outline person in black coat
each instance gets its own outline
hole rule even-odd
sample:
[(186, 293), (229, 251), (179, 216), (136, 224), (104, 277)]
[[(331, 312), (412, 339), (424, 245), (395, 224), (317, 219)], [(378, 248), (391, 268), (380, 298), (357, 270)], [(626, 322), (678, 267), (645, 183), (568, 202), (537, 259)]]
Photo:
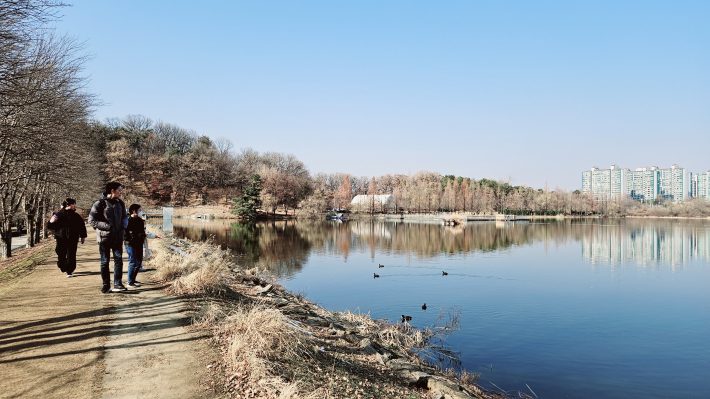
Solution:
[(144, 241), (147, 235), (144, 222), (142, 218), (143, 215), (140, 204), (132, 204), (129, 208), (130, 215), (124, 236), (127, 253), (129, 257), (128, 284), (129, 287), (138, 287), (139, 283), (136, 279), (138, 272), (142, 268), (143, 252), (143, 247)]
[(55, 251), (58, 257), (57, 265), (61, 271), (66, 273), (67, 277), (73, 277), (73, 273), (76, 268), (76, 257), (78, 241), (84, 244), (87, 233), (86, 227), (83, 219), (80, 215), (76, 213), (76, 202), (73, 198), (68, 198), (62, 203), (62, 208), (59, 212), (54, 213), (47, 226), (49, 228), (55, 231), (54, 236), (56, 240), (56, 246)]

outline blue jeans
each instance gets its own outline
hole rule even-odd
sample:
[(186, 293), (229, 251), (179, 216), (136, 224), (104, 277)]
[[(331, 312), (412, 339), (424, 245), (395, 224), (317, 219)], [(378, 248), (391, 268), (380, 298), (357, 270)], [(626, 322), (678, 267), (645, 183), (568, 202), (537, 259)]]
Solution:
[(143, 253), (143, 246), (128, 246), (127, 244), (126, 249), (129, 258), (128, 281), (129, 284), (136, 282), (136, 278), (140, 268), (142, 267)]
[(104, 285), (110, 285), (109, 259), (112, 253), (113, 254), (114, 262), (114, 285), (121, 285), (122, 283), (123, 264), (122, 253), (122, 247), (120, 244), (116, 245), (112, 245), (108, 243), (99, 243), (99, 246), (101, 258), (101, 275)]

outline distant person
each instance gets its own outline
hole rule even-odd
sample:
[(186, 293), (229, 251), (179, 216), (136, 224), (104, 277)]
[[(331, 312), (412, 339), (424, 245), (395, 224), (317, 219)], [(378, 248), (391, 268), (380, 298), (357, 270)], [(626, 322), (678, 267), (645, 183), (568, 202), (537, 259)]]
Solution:
[(138, 272), (142, 269), (143, 253), (143, 245), (147, 235), (144, 222), (142, 218), (143, 214), (140, 204), (132, 204), (129, 208), (130, 215), (125, 233), (125, 241), (126, 251), (129, 258), (128, 279), (128, 287), (139, 287), (139, 283), (136, 279)]
[(128, 224), (128, 217), (124, 203), (120, 198), (122, 191), (121, 183), (111, 182), (106, 185), (105, 190), (98, 201), (93, 204), (88, 219), (89, 224), (95, 228), (101, 256), (101, 263), (100, 267), (103, 284), (101, 292), (106, 293), (111, 291), (109, 265), (110, 256), (113, 255), (114, 261), (114, 270), (113, 291), (127, 291), (122, 282), (123, 265), (122, 250), (125, 229)]
[(83, 219), (80, 215), (76, 213), (76, 201), (71, 198), (67, 198), (62, 204), (62, 209), (58, 212), (54, 213), (46, 227), (55, 231), (54, 235), (56, 242), (56, 246), (55, 251), (58, 257), (57, 264), (60, 270), (65, 273), (68, 278), (74, 277), (73, 274), (76, 268), (76, 257), (78, 241), (84, 244), (87, 233), (86, 227)]

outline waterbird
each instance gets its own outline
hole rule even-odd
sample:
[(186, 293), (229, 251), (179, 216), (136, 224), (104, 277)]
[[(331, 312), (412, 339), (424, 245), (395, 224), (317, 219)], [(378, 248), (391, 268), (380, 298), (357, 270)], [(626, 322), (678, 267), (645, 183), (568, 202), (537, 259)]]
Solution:
[(379, 265), (378, 267), (380, 268), (384, 268), (384, 265), (380, 264)]
[(448, 273), (444, 271), (442, 271), (442, 275), (444, 276), (448, 275)]
[(425, 310), (427, 309), (427, 306), (425, 302), (422, 306), (422, 309)]
[(412, 317), (410, 316), (401, 315), (403, 324), (404, 322), (408, 322), (412, 320)]
[(372, 274), (374, 274), (374, 278), (376, 278), (380, 277), (378, 274), (374, 273)]

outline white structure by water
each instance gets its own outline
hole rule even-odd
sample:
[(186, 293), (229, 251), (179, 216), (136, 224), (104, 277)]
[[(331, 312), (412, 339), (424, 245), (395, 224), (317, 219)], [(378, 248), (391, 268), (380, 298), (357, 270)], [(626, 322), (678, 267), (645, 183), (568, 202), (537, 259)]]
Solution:
[(365, 210), (373, 208), (378, 210), (383, 209), (393, 208), (395, 205), (395, 201), (393, 195), (389, 194), (384, 195), (357, 195), (352, 199), (351, 204), (352, 208), (361, 210)]

